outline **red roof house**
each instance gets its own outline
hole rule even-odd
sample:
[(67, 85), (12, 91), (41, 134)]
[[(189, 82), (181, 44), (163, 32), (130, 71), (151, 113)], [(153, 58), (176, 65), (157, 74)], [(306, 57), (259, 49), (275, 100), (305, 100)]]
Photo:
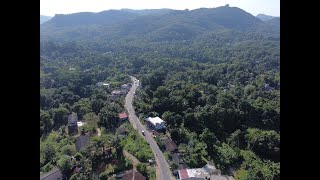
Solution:
[(121, 122), (122, 122), (128, 119), (128, 117), (126, 113), (124, 112), (120, 113), (118, 115)]

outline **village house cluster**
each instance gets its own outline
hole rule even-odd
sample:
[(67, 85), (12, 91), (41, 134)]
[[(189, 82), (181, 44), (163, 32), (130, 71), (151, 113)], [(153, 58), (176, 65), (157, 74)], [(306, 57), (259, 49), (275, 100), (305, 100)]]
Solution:
[[(90, 137), (93, 135), (88, 132), (86, 134), (81, 127), (80, 129), (80, 127), (87, 123), (80, 121), (79, 121), (77, 113), (72, 113), (68, 115), (68, 122), (67, 126), (65, 130), (68, 135), (71, 136), (75, 137), (75, 143), (76, 151), (79, 152), (88, 145)], [(66, 175), (70, 176), (73, 174), (78, 173), (82, 170), (82, 165), (77, 161), (76, 161), (74, 157), (70, 157), (70, 161), (74, 164), (71, 169), (62, 172), (58, 167), (56, 167), (52, 170), (50, 172), (46, 173), (40, 177), (40, 180), (64, 180), (66, 179)], [(133, 171), (129, 171), (127, 172), (123, 172), (120, 177), (120, 175), (117, 175), (117, 178), (123, 180), (130, 180), (134, 177), (136, 177), (136, 179), (146, 180), (146, 176), (145, 178), (141, 173), (137, 172), (133, 173)], [(112, 147), (103, 146), (100, 150), (104, 156), (103, 157), (107, 160), (112, 160), (112, 151), (113, 151)], [(118, 113), (118, 118), (117, 120), (119, 125), (120, 125), (128, 120), (128, 117), (125, 111), (124, 112)]]

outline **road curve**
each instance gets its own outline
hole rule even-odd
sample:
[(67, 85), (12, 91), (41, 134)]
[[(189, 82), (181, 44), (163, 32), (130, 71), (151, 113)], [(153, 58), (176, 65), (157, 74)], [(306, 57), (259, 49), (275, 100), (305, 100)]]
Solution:
[[(171, 171), (167, 162), (162, 152), (155, 141), (152, 136), (141, 123), (137, 117), (133, 108), (132, 103), (134, 95), (135, 92), (139, 83), (139, 82), (136, 78), (131, 76), (132, 82), (132, 86), (125, 99), (125, 108), (127, 109), (129, 116), (129, 121), (138, 132), (147, 142), (150, 146), (152, 150), (155, 155), (155, 158), (160, 171), (160, 175), (159, 179), (162, 180), (169, 180), (173, 179), (171, 175)], [(142, 135), (142, 129), (145, 133), (145, 136)]]

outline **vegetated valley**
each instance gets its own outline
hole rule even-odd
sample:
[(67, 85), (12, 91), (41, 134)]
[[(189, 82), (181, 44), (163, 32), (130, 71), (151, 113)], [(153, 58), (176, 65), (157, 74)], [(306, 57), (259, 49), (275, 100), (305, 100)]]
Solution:
[[(166, 129), (154, 138), (164, 153), (171, 168), (173, 177), (178, 175), (175, 171), (184, 166), (190, 168), (201, 168), (208, 163), (212, 163), (224, 174), (232, 176), (236, 179), (280, 179), (280, 18), (276, 17), (264, 21), (236, 7), (223, 6), (215, 8), (204, 8), (193, 10), (173, 10), (169, 9), (147, 10), (110, 10), (97, 13), (78, 13), (66, 15), (57, 15), (40, 25), (40, 34), (40, 176), (57, 168), (69, 179), (115, 179), (123, 172), (127, 172), (134, 168), (146, 179), (156, 179), (157, 166), (149, 161), (155, 158), (149, 146), (133, 128), (127, 119), (118, 114), (127, 114), (124, 104), (125, 95), (117, 95), (117, 90), (128, 91), (127, 87), (131, 82), (130, 76), (136, 77), (141, 82), (135, 95), (133, 105), (141, 123), (148, 117), (160, 117), (165, 123)], [(171, 139), (177, 146), (177, 150), (172, 152), (166, 148), (164, 137)], [(175, 163), (175, 154), (179, 155), (179, 161)], [(137, 160), (131, 160), (133, 155)]]

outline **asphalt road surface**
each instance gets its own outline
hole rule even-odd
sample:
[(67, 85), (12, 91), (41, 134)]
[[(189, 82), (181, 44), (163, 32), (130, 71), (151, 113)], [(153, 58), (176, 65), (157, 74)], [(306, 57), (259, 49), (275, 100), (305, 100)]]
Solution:
[[(162, 152), (153, 138), (151, 133), (149, 133), (146, 129), (141, 123), (136, 115), (132, 105), (133, 98), (138, 85), (139, 85), (139, 81), (135, 77), (131, 77), (132, 81), (133, 81), (132, 86), (125, 99), (125, 107), (127, 110), (129, 114), (129, 121), (138, 132), (147, 142), (150, 146), (155, 156), (158, 167), (160, 171), (160, 180), (172, 180), (171, 171), (167, 162)], [(142, 131), (146, 132), (144, 134), (146, 135), (142, 135)]]

